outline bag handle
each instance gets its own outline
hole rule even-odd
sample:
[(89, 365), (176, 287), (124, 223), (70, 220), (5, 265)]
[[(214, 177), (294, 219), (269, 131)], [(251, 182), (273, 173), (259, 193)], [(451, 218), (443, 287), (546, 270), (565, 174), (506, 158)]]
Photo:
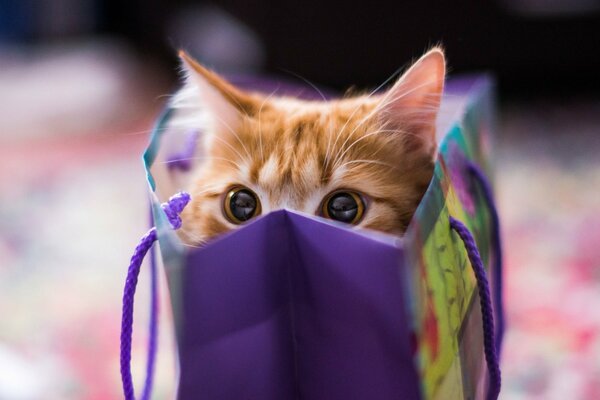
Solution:
[(469, 161), (467, 164), (467, 171), (477, 183), (481, 190), (484, 201), (486, 204), (490, 213), (492, 227), (491, 238), (494, 251), (494, 267), (492, 271), (496, 289), (493, 293), (496, 313), (495, 315), (496, 321), (496, 348), (498, 352), (501, 347), (502, 340), (505, 327), (505, 319), (503, 305), (503, 275), (502, 271), (503, 267), (502, 249), (498, 211), (495, 205), (491, 185), (482, 170), (474, 163)]
[[(131, 371), (131, 351), (134, 299), (140, 268), (145, 256), (157, 239), (156, 227), (152, 227), (141, 239), (131, 258), (126, 279), (123, 296), (120, 347), (120, 367), (123, 391), (126, 400), (135, 400)], [(141, 398), (143, 400), (149, 400), (152, 388), (157, 339), (158, 305), (157, 296), (157, 274), (154, 253), (151, 252), (151, 300), (150, 333), (145, 383)], [(166, 203), (160, 204), (174, 230), (178, 229), (182, 226), (182, 221), (179, 215), (189, 202), (191, 197), (188, 193), (180, 192), (171, 197)]]
[[(501, 383), (501, 375), (498, 361), (497, 350), (499, 342), (494, 329), (493, 311), (489, 286), (485, 270), (473, 237), (464, 224), (450, 216), (450, 226), (459, 235), (463, 242), (476, 277), (480, 298), (484, 336), (484, 351), (490, 379), (490, 389), (488, 393), (488, 399), (496, 399), (500, 391)], [(128, 270), (123, 296), (121, 332), (120, 361), (121, 376), (124, 395), (126, 400), (135, 400), (131, 371), (131, 351), (134, 299), (139, 273), (143, 259), (157, 239), (156, 227), (152, 227), (141, 239), (132, 256)], [(146, 400), (150, 398), (153, 381), (154, 364), (156, 351), (157, 327), (157, 289), (156, 268), (154, 254), (151, 252), (151, 302), (150, 335), (145, 384), (141, 399)], [(501, 265), (500, 239), (498, 232), (498, 215), (492, 200), (491, 191), (485, 177), (474, 164), (469, 164), (469, 170), (479, 182), (484, 192), (484, 197), (491, 211), (494, 228), (494, 240), (496, 247), (496, 266)], [(192, 197), (187, 193), (180, 192), (170, 198), (168, 202), (161, 205), (173, 229), (180, 229), (182, 222), (179, 216)], [(496, 301), (501, 300), (501, 290), (497, 290), (496, 295)], [(497, 267), (495, 272), (501, 277), (501, 273)], [(502, 303), (497, 302), (499, 309)]]
[(466, 249), (468, 257), (475, 275), (480, 299), (480, 305), (482, 317), (484, 349), (485, 357), (490, 380), (490, 384), (487, 396), (487, 400), (494, 400), (498, 398), (501, 386), (501, 374), (496, 346), (493, 311), (490, 291), (485, 269), (474, 239), (467, 227), (460, 221), (450, 216), (449, 219), (451, 229), (455, 231), (461, 239)]

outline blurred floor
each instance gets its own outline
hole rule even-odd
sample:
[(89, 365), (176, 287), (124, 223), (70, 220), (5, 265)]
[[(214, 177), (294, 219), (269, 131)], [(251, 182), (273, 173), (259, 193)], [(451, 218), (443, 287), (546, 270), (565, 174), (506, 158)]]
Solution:
[[(149, 87), (155, 79), (147, 75), (147, 86), (127, 89), (136, 101), (138, 111), (128, 119), (107, 119), (69, 133), (3, 135), (0, 139), (0, 399), (108, 399), (121, 397), (118, 361), (121, 293), (126, 267), (135, 244), (147, 228), (146, 187), (140, 156), (147, 140), (147, 131), (163, 100), (156, 96), (167, 90), (159, 85)], [(506, 103), (501, 114), (502, 133), (497, 149), (497, 185), (506, 253), (506, 295), (509, 328), (503, 353), (504, 399), (600, 399), (600, 299), (600, 134), (600, 101)], [(147, 275), (142, 274), (136, 312), (134, 353), (135, 381), (141, 383), (146, 335)], [(162, 323), (157, 398), (170, 398), (174, 380), (171, 331)]]
[(503, 108), (501, 138), (497, 164), (499, 205), (502, 219), (506, 258), (506, 277), (505, 296), (508, 313), (508, 327), (502, 361), (504, 380), (503, 399), (600, 399), (600, 258), (600, 101), (561, 100), (509, 103)]
[[(121, 399), (118, 357), (122, 282), (131, 251), (148, 225), (147, 193), (141, 156), (148, 139), (148, 131), (164, 102), (169, 89), (160, 73), (130, 57), (128, 50), (114, 44), (90, 42), (26, 53), (6, 58), (18, 61), (0, 70), (0, 81), (11, 89), (0, 94), (0, 298), (0, 399)], [(164, 388), (160, 398), (168, 398), (174, 378), (173, 360), (160, 359), (158, 386)], [(142, 366), (145, 326), (146, 308), (140, 307), (135, 338), (135, 365)], [(169, 331), (166, 324), (160, 348), (170, 349)], [(144, 303), (147, 285), (142, 275), (139, 302)]]

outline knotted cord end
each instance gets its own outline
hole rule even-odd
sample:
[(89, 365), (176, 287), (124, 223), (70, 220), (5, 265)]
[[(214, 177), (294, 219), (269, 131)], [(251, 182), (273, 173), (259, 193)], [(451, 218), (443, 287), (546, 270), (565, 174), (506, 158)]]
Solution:
[(174, 195), (167, 202), (160, 204), (167, 217), (173, 229), (178, 229), (182, 226), (182, 221), (179, 215), (192, 198), (187, 192), (182, 191)]

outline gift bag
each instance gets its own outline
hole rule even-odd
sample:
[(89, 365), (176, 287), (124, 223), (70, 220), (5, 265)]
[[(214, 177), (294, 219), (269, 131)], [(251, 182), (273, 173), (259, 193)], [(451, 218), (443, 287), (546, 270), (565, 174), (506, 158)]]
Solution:
[[(501, 255), (498, 219), (488, 178), (491, 174), (490, 155), (493, 123), (493, 84), (487, 76), (471, 76), (448, 80), (438, 122), (439, 151), (432, 181), (413, 218), (405, 236), (400, 238), (373, 232), (354, 230), (321, 218), (285, 210), (271, 212), (197, 249), (184, 246), (175, 231), (182, 223), (178, 216), (189, 200), (187, 193), (180, 193), (183, 173), (193, 167), (189, 152), (197, 133), (185, 134), (169, 124), (175, 111), (167, 109), (159, 120), (144, 158), (151, 195), (154, 226), (137, 247), (129, 269), (124, 293), (121, 347), (121, 368), (125, 398), (134, 399), (130, 365), (133, 300), (141, 260), (157, 239), (173, 311), (179, 363), (178, 399), (472, 399), (497, 398), (500, 388), (499, 351), (503, 329), (501, 289)], [(156, 313), (152, 312), (147, 377), (141, 398), (150, 398), (155, 349)], [(240, 85), (268, 91), (273, 82), (245, 81)], [(151, 263), (154, 288), (157, 272), (155, 262)], [(303, 96), (291, 86), (287, 93)], [(155, 312), (156, 294), (153, 290), (152, 307)]]

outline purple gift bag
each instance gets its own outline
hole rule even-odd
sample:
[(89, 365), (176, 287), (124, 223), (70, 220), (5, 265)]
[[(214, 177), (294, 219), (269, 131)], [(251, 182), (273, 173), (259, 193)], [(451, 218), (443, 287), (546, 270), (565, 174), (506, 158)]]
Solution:
[[(184, 172), (192, 167), (185, 148), (195, 139), (168, 125), (175, 111), (167, 110), (158, 123), (144, 158), (153, 201), (152, 208), (155, 225), (140, 243), (132, 259), (125, 286), (121, 346), (121, 369), (126, 399), (134, 399), (130, 368), (133, 297), (142, 259), (156, 239), (159, 243), (173, 308), (180, 369), (178, 399), (454, 399), (497, 398), (500, 388), (498, 357), (503, 328), (501, 289), (501, 255), (497, 216), (488, 179), (490, 139), (493, 121), (492, 86), (486, 76), (449, 80), (438, 123), (440, 149), (433, 179), (404, 238), (354, 230), (322, 218), (286, 210), (272, 212), (199, 248), (185, 247), (174, 231), (182, 224), (178, 216), (190, 199), (184, 192), (168, 198), (182, 188), (185, 174), (172, 171), (174, 165)], [(140, 398), (150, 398), (155, 349), (156, 314), (152, 313), (147, 382)], [(156, 264), (151, 262), (153, 284), (156, 278)], [(269, 82), (258, 82), (258, 86), (268, 90)]]

